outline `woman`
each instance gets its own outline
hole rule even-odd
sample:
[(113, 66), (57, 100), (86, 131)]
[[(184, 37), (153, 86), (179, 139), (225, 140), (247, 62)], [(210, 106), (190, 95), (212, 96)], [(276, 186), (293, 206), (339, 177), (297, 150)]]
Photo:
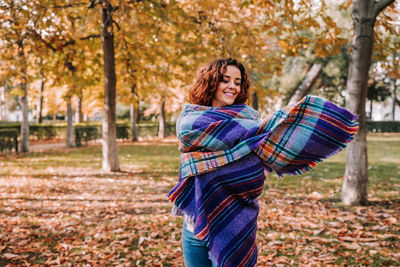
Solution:
[(300, 174), (309, 170), (319, 162), (343, 149), (357, 130), (356, 117), (349, 112), (319, 97), (307, 96), (294, 106), (276, 112), (270, 117), (262, 121), (258, 120), (258, 113), (245, 104), (248, 97), (249, 82), (244, 66), (234, 59), (217, 59), (202, 69), (189, 93), (189, 104), (185, 105), (177, 124), (177, 132), (181, 154), (179, 182), (168, 194), (169, 199), (174, 202), (174, 214), (184, 215), (184, 224), (182, 236), (183, 253), (186, 266), (254, 266), (257, 261), (256, 233), (259, 208), (256, 198), (261, 194), (266, 172), (275, 171), (278, 175), (289, 174)]

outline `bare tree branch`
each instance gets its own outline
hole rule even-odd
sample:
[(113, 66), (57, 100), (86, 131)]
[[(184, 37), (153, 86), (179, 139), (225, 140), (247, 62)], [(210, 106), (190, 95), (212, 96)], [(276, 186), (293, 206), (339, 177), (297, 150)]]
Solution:
[[(50, 9), (51, 8), (60, 9), (73, 7), (80, 6), (85, 6), (88, 4), (86, 3), (77, 3), (73, 4), (62, 5), (56, 6), (50, 6)], [(49, 7), (45, 7), (45, 8), (49, 8)]]
[(54, 53), (56, 50), (56, 48), (52, 46), (52, 44), (48, 42), (44, 39), (43, 39), (41, 35), (34, 30), (31, 30), (31, 32), (35, 38), (36, 38), (41, 41), (41, 42), (45, 44), (46, 47), (51, 49)]
[(114, 10), (113, 9), (113, 7), (108, 0), (101, 0), (100, 2), (106, 6), (106, 7), (110, 12), (111, 14)]
[(118, 23), (114, 20), (113, 19), (113, 25), (114, 23), (119, 31), (121, 28)]
[[(46, 45), (45, 46), (52, 50), (54, 52), (56, 52), (57, 49), (50, 43), (44, 39), (42, 37), (40, 34), (33, 30), (31, 32), (35, 38), (36, 38)], [(94, 38), (99, 38), (102, 36), (99, 34), (92, 34), (87, 36), (78, 38), (78, 40), (86, 40)], [(72, 39), (73, 40), (67, 41), (64, 43), (63, 43), (61, 47), (63, 48), (67, 46), (72, 45), (76, 43), (76, 40)]]
[[(83, 37), (78, 38), (78, 40), (86, 40), (94, 38), (99, 38), (102, 36), (99, 34), (93, 34)], [(62, 47), (66, 47), (66, 46), (75, 44), (76, 42), (76, 40), (72, 39), (72, 40), (65, 42), (62, 46)]]
[(80, 37), (79, 40), (85, 40), (95, 38), (99, 38), (102, 36), (99, 34), (92, 34), (84, 37)]
[(90, 3), (91, 4), (87, 7), (90, 8), (94, 8), (96, 4), (96, 0), (91, 0)]
[(396, 0), (382, 0), (375, 2), (374, 8), (374, 12), (375, 18), (379, 15), (379, 13), (389, 5), (395, 1)]

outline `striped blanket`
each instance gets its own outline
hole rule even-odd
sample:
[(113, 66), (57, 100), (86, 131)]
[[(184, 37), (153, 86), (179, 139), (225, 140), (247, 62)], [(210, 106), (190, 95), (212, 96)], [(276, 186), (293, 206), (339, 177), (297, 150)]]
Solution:
[(177, 214), (186, 214), (195, 224), (194, 234), (208, 244), (210, 258), (220, 266), (254, 266), (257, 260), (256, 232), (259, 207), (256, 199), (262, 192), (266, 173), (275, 171), (279, 176), (286, 174), (300, 174), (309, 170), (324, 159), (344, 149), (358, 129), (356, 116), (330, 102), (316, 96), (306, 96), (297, 104), (278, 111), (265, 120), (260, 121), (257, 112), (244, 104), (217, 108), (188, 104), (184, 108), (177, 124), (177, 132), (181, 154), (179, 182), (167, 195), (170, 200), (174, 202), (174, 209)]

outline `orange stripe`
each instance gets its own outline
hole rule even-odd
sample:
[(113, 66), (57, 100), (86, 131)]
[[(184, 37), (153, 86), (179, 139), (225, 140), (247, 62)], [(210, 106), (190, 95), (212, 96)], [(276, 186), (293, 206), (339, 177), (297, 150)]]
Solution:
[[(247, 191), (240, 194), (233, 194), (231, 195), (219, 205), (215, 208), (213, 212), (207, 217), (209, 220), (210, 221), (214, 220), (214, 218), (222, 211), (220, 211), (217, 213), (216, 213), (221, 205), (225, 203), (224, 202), (230, 198), (233, 200), (228, 203), (229, 204), (234, 200), (234, 196), (242, 197), (243, 199), (243, 196), (246, 196), (258, 191), (263, 188), (261, 187), (253, 189), (254, 190)], [(220, 210), (223, 210), (224, 206), (223, 208)], [(226, 204), (225, 207), (227, 206)]]
[(221, 122), (217, 122), (215, 123), (211, 123), (198, 138), (194, 140), (191, 146), (196, 146), (202, 142), (208, 135), (209, 137), (209, 133), (213, 131)]
[[(261, 191), (262, 191), (263, 186), (260, 187), (240, 194), (235, 194), (231, 195), (222, 202), (214, 209), (212, 213), (210, 213), (207, 217), (207, 221), (213, 221), (215, 217), (219, 215), (224, 209), (227, 206), (235, 199), (234, 196), (238, 196), (242, 197), (248, 194), (255, 193)], [(202, 238), (208, 234), (209, 230), (208, 223), (207, 225), (201, 232), (196, 235), (196, 237), (201, 238)]]
[[(213, 220), (213, 218), (217, 216), (223, 209), (225, 207), (231, 203), (234, 200), (233, 195), (231, 195), (227, 198), (216, 207), (212, 213), (207, 216), (207, 222), (211, 221)], [(202, 238), (208, 234), (209, 230), (209, 228), (208, 223), (207, 223), (207, 227), (202, 230), (201, 232), (196, 235), (196, 237), (201, 238)], [(217, 210), (223, 205), (223, 203), (224, 205), (220, 211), (218, 213)], [(226, 203), (227, 201), (228, 203)]]
[(186, 184), (188, 183), (188, 179), (186, 179), (186, 180), (182, 182), (182, 183), (173, 194), (168, 197), (168, 199), (174, 202), (176, 199), (186, 187), (187, 186)]
[(256, 241), (255, 241), (250, 249), (246, 255), (243, 259), (239, 264), (238, 266), (245, 266), (245, 264), (246, 264), (253, 253), (256, 247)]

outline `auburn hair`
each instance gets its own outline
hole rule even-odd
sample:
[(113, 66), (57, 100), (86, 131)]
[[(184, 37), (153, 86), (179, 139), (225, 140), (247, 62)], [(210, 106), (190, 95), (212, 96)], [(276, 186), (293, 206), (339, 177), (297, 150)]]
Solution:
[(226, 70), (227, 66), (235, 66), (240, 70), (241, 74), (241, 80), (240, 91), (239, 95), (235, 98), (234, 104), (242, 104), (246, 102), (248, 98), (250, 83), (244, 66), (239, 62), (235, 59), (229, 58), (220, 58), (222, 59), (217, 59), (211, 62), (200, 70), (195, 81), (195, 82), (189, 90), (189, 103), (206, 106), (212, 106), (212, 101), (215, 97), (216, 93), (219, 83), (223, 80), (223, 76)]

